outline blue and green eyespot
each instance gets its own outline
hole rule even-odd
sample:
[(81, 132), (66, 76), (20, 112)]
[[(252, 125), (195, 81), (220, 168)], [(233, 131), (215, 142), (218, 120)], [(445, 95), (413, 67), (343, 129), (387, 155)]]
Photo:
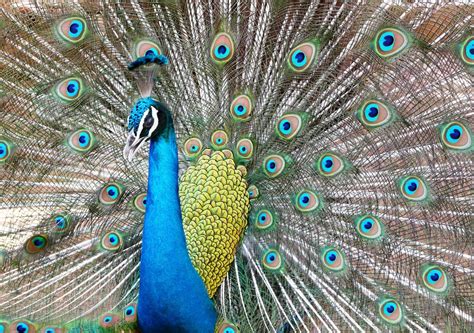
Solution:
[(289, 69), (296, 73), (302, 73), (308, 70), (314, 63), (318, 53), (318, 42), (314, 41), (302, 43), (292, 49), (288, 57), (287, 62)]
[(212, 133), (211, 138), (211, 144), (214, 149), (219, 150), (220, 150), (226, 147), (228, 142), (228, 134), (223, 130), (217, 130)]
[(137, 305), (134, 303), (127, 305), (124, 310), (123, 313), (124, 318), (127, 323), (132, 323), (137, 321)]
[(186, 157), (190, 159), (194, 159), (198, 157), (201, 152), (203, 148), (203, 146), (202, 142), (199, 138), (195, 137), (190, 137), (192, 138), (187, 139), (183, 147), (183, 152)]
[(109, 206), (114, 204), (118, 202), (122, 196), (124, 192), (125, 188), (122, 184), (115, 182), (112, 182), (105, 184), (100, 191), (99, 196), (99, 202), (105, 206)]
[(474, 36), (469, 36), (468, 38), (463, 41), (460, 45), (460, 52), (461, 58), (464, 63), (469, 66), (474, 66)]
[(59, 214), (53, 215), (51, 218), (54, 231), (58, 233), (62, 233), (66, 232), (70, 229), (72, 220), (71, 216), (65, 213), (61, 213)]
[(274, 229), (276, 225), (276, 216), (274, 213), (267, 209), (261, 209), (255, 214), (254, 221), (254, 225), (257, 229), (262, 231), (264, 230), (266, 231)]
[(144, 193), (140, 193), (136, 195), (135, 196), (133, 199), (133, 205), (134, 209), (142, 213), (146, 212), (147, 194), (145, 191)]
[(156, 56), (163, 54), (162, 50), (161, 49), (156, 42), (150, 39), (146, 38), (145, 39), (141, 39), (136, 42), (134, 46), (134, 54), (135, 59), (137, 58), (144, 57), (150, 54), (152, 54)]
[(386, 59), (391, 59), (398, 55), (407, 50), (411, 41), (410, 35), (398, 28), (386, 28), (379, 30), (372, 44), (374, 50), (379, 57)]
[(264, 252), (261, 260), (264, 267), (265, 268), (269, 271), (274, 273), (278, 273), (282, 271), (284, 266), (283, 258), (281, 254), (277, 249), (273, 248), (270, 248)]
[(56, 27), (56, 31), (59, 37), (63, 40), (69, 43), (73, 44), (77, 44), (83, 40), (87, 36), (88, 32), (88, 28), (87, 23), (84, 18), (76, 16), (72, 16), (61, 21)]
[(470, 128), (466, 126), (466, 125), (459, 121), (454, 121), (444, 124), (440, 128), (440, 136), (441, 142), (445, 148), (454, 151), (459, 151), (463, 152), (470, 151), (472, 147), (472, 137)]
[(356, 113), (356, 118), (360, 121), (362, 125), (368, 129), (373, 129), (385, 126), (389, 124), (394, 118), (394, 112), (392, 108), (387, 104), (381, 101), (373, 99), (369, 99), (362, 103)]
[(303, 121), (302, 117), (298, 114), (286, 114), (279, 118), (276, 124), (275, 131), (279, 138), (284, 140), (289, 141), (296, 137), (301, 131), (303, 125)]
[(399, 188), (402, 195), (405, 199), (412, 201), (418, 202), (426, 200), (428, 198), (429, 190), (427, 185), (425, 181), (421, 178), (417, 176), (407, 176), (400, 179), (399, 184)]
[(253, 103), (251, 99), (248, 95), (237, 95), (233, 100), (230, 106), (230, 113), (232, 117), (235, 121), (245, 121), (249, 120), (253, 110)]
[(32, 254), (36, 254), (44, 251), (46, 248), (48, 244), (48, 236), (44, 234), (38, 234), (29, 238), (26, 242), (24, 248), (27, 253)]
[[(10, 324), (10, 328), (9, 328), (8, 332), (29, 333), (37, 332), (36, 331), (36, 329), (34, 325), (29, 321), (25, 320), (21, 319), (23, 320), (18, 320)], [(7, 332), (6, 329), (5, 332)]]
[(420, 273), (422, 282), (426, 288), (433, 292), (438, 293), (444, 293), (448, 288), (448, 283), (449, 279), (444, 269), (438, 265), (424, 265)]
[(355, 217), (355, 225), (357, 233), (364, 239), (373, 240), (377, 240), (383, 238), (384, 227), (379, 218), (375, 216), (367, 214), (368, 215), (363, 215)]
[(383, 321), (389, 324), (395, 325), (401, 323), (403, 319), (403, 310), (401, 306), (397, 300), (390, 298), (386, 298), (388, 299), (384, 299), (378, 303), (378, 310), (379, 314)]
[(118, 325), (120, 321), (120, 317), (117, 315), (113, 313), (106, 313), (99, 317), (98, 322), (100, 327), (108, 329), (108, 328), (112, 328), (117, 325)]
[(217, 34), (214, 39), (210, 51), (211, 59), (215, 62), (219, 64), (224, 64), (230, 61), (234, 54), (234, 44), (233, 39), (230, 34), (222, 32)]
[(321, 261), (324, 267), (329, 270), (333, 272), (340, 272), (346, 269), (345, 255), (341, 251), (334, 247), (329, 246), (324, 248), (321, 252)]
[(238, 333), (240, 332), (236, 324), (233, 323), (227, 320), (225, 320), (216, 327), (216, 332), (219, 333)]
[(286, 159), (282, 156), (277, 154), (273, 154), (265, 157), (262, 164), (262, 168), (265, 175), (269, 178), (275, 178), (282, 174), (285, 170), (287, 163)]
[(10, 140), (6, 139), (7, 138), (0, 137), (0, 165), (4, 164), (12, 157), (14, 149), (14, 146)]
[(108, 251), (114, 252), (120, 250), (123, 246), (124, 240), (123, 242), (123, 237), (120, 232), (116, 231), (109, 231), (102, 236), (100, 243), (102, 249)]
[(82, 154), (88, 153), (94, 148), (96, 144), (96, 140), (94, 134), (90, 131), (86, 129), (79, 129), (68, 136), (67, 142), (68, 146), (75, 152)]
[(77, 100), (84, 94), (85, 90), (85, 86), (82, 79), (79, 77), (71, 77), (63, 80), (56, 85), (53, 89), (53, 95), (57, 97), (61, 102), (66, 103), (71, 103)]
[(295, 196), (294, 203), (295, 208), (299, 211), (303, 213), (309, 213), (321, 209), (322, 204), (321, 199), (318, 194), (311, 190), (307, 189), (303, 189)]
[(335, 154), (331, 152), (326, 152), (321, 155), (317, 160), (315, 166), (319, 174), (325, 177), (333, 177), (341, 173), (345, 169), (346, 163), (342, 158)]
[(254, 145), (251, 139), (243, 138), (238, 141), (236, 145), (236, 151), (235, 151), (237, 159), (248, 160), (253, 157), (254, 149)]

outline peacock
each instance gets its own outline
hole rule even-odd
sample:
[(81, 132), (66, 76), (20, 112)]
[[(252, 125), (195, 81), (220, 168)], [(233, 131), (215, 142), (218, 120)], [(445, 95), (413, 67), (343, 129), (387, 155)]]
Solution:
[(0, 333), (175, 332), (463, 332), (474, 331), (473, 207), (474, 5), (468, 2), (400, 1), (236, 0), (118, 0), (30, 1), (8, 0), (0, 5)]

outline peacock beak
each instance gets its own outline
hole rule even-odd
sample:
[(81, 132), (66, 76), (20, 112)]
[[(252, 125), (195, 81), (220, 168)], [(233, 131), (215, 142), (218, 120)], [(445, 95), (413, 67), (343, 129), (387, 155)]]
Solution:
[(143, 145), (146, 141), (147, 137), (140, 137), (135, 135), (134, 130), (131, 130), (128, 135), (127, 141), (123, 151), (123, 155), (125, 159), (129, 161), (133, 160), (134, 157), (136, 153)]

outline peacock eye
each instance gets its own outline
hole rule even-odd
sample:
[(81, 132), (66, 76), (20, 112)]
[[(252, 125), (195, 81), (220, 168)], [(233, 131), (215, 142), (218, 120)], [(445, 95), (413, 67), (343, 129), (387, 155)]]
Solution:
[(324, 266), (325, 267), (331, 271), (337, 272), (342, 271), (345, 267), (345, 258), (343, 254), (337, 249), (333, 247), (328, 247), (322, 251), (321, 258), (321, 260)]
[(71, 222), (71, 218), (69, 215), (65, 214), (57, 214), (52, 217), (53, 226), (56, 232), (60, 232), (61, 233), (65, 232), (69, 229)]
[(24, 247), (26, 252), (30, 254), (35, 254), (44, 251), (48, 243), (48, 239), (46, 235), (35, 235), (29, 238), (26, 242)]
[(409, 38), (405, 33), (398, 29), (394, 28), (386, 28), (379, 31), (376, 36), (374, 42), (374, 46), (375, 51), (380, 57), (385, 58), (390, 58), (402, 52), (407, 46), (409, 42)]
[(336, 176), (343, 171), (345, 166), (343, 160), (338, 156), (333, 153), (328, 152), (321, 155), (317, 161), (316, 166), (317, 171), (323, 176), (328, 177)]
[(113, 183), (109, 183), (103, 186), (100, 192), (99, 197), (99, 201), (104, 205), (111, 205), (117, 203), (120, 199), (123, 194), (124, 188), (121, 184), (115, 182)]
[(379, 313), (382, 319), (387, 322), (391, 324), (397, 324), (401, 322), (403, 317), (403, 312), (400, 305), (396, 300), (392, 299), (388, 299), (379, 303)]
[(102, 236), (100, 246), (101, 244), (102, 249), (109, 251), (117, 251), (121, 249), (123, 244), (123, 239), (120, 233), (113, 231), (106, 233)]
[(84, 87), (82, 79), (78, 77), (72, 77), (64, 80), (57, 84), (53, 90), (54, 95), (59, 98), (59, 100), (65, 103), (69, 103), (79, 99), (82, 95), (84, 91)]
[(227, 145), (228, 141), (228, 135), (225, 131), (221, 130), (216, 130), (218, 131), (214, 131), (211, 136), (211, 145), (212, 145), (214, 149), (221, 149), (225, 147)]
[(216, 332), (219, 333), (238, 333), (240, 332), (236, 325), (228, 321), (224, 321), (217, 327), (216, 328)]
[(107, 313), (100, 316), (99, 321), (99, 325), (103, 328), (111, 328), (115, 326), (120, 322), (120, 318), (118, 315), (110, 313)]
[(250, 117), (252, 112), (252, 102), (249, 96), (245, 95), (240, 95), (236, 97), (235, 97), (231, 104), (230, 109), (231, 116), (232, 116), (234, 120), (239, 121), (244, 121), (249, 120)]
[(259, 192), (258, 188), (254, 185), (250, 185), (248, 188), (249, 198), (250, 200), (258, 198), (259, 194)]
[(79, 129), (71, 134), (68, 138), (67, 143), (70, 148), (74, 151), (80, 153), (86, 153), (90, 151), (94, 148), (96, 141), (95, 137), (91, 131), (84, 129)]
[(146, 210), (146, 204), (147, 198), (146, 193), (140, 193), (135, 196), (133, 200), (133, 207), (138, 211), (142, 213), (144, 213)]
[(430, 265), (423, 269), (421, 273), (423, 283), (425, 287), (432, 291), (439, 293), (446, 291), (448, 287), (448, 279), (446, 274), (444, 270), (440, 266), (434, 265)]
[(359, 235), (364, 238), (373, 240), (374, 239), (379, 239), (382, 235), (382, 225), (378, 218), (370, 215), (364, 215), (356, 218), (356, 229)]
[(147, 39), (142, 39), (135, 44), (134, 50), (134, 54), (135, 58), (143, 57), (149, 55), (153, 55), (157, 56), (162, 54), (162, 51), (158, 44), (151, 40)]
[(56, 30), (59, 35), (64, 41), (76, 44), (82, 41), (87, 34), (87, 23), (83, 18), (79, 17), (71, 17), (65, 19), (58, 24)]
[(276, 132), (279, 137), (285, 140), (290, 140), (294, 138), (300, 131), (302, 127), (302, 120), (300, 116), (296, 114), (288, 114), (283, 116), (277, 121), (276, 128)]
[(414, 176), (409, 176), (401, 179), (400, 184), (400, 190), (403, 196), (407, 199), (411, 201), (421, 201), (427, 198), (428, 194), (428, 189), (425, 183), (421, 178)]
[(11, 158), (13, 150), (13, 146), (11, 142), (10, 141), (6, 139), (0, 138), (0, 165), (7, 162), (10, 158)]
[(278, 176), (284, 171), (286, 162), (285, 163), (285, 159), (282, 156), (278, 155), (268, 155), (263, 161), (263, 170), (266, 175), (270, 178), (274, 178)]
[(269, 210), (263, 209), (259, 211), (258, 211), (255, 218), (255, 227), (260, 230), (267, 230), (273, 227), (275, 223), (274, 218), (274, 216)]
[[(36, 332), (35, 327), (33, 324), (28, 321), (24, 320), (19, 320), (10, 324), (10, 330), (9, 328), (8, 332), (29, 333), (33, 333)], [(7, 330), (4, 331), (7, 332)]]
[(244, 159), (248, 159), (252, 157), (253, 155), (254, 147), (253, 142), (249, 139), (242, 139), (237, 142), (236, 148), (237, 148), (236, 154), (238, 158)]
[(129, 304), (124, 310), (124, 318), (126, 322), (135, 322), (137, 319), (137, 315), (136, 304)]
[(316, 57), (317, 53), (317, 44), (310, 42), (299, 44), (299, 45), (292, 49), (289, 55), (287, 62), (290, 69), (295, 72), (300, 73), (306, 71), (313, 63)]
[(201, 140), (197, 138), (189, 138), (184, 144), (184, 154), (189, 158), (194, 158), (198, 156), (201, 151), (203, 147)]
[(270, 271), (275, 272), (279, 272), (282, 270), (283, 266), (283, 259), (279, 251), (275, 249), (269, 249), (263, 254), (262, 259), (262, 263), (264, 267)]
[(229, 34), (225, 33), (218, 33), (215, 37), (210, 50), (211, 57), (216, 63), (220, 64), (224, 64), (228, 62), (232, 59), (234, 52), (234, 44), (232, 38)]
[(320, 201), (317, 195), (313, 192), (309, 190), (303, 190), (296, 195), (295, 203), (295, 207), (298, 211), (306, 213), (311, 212), (319, 208), (320, 204)]
[(364, 102), (357, 112), (356, 115), (359, 121), (368, 129), (377, 128), (387, 124), (393, 117), (393, 113), (389, 107), (385, 104), (377, 100), (369, 100)]
[(441, 142), (446, 148), (458, 151), (467, 150), (471, 147), (472, 142), (470, 130), (463, 124), (459, 122), (455, 121), (444, 125), (441, 130)]
[(461, 57), (462, 59), (466, 64), (471, 66), (474, 65), (474, 36), (470, 36), (462, 43), (461, 48)]

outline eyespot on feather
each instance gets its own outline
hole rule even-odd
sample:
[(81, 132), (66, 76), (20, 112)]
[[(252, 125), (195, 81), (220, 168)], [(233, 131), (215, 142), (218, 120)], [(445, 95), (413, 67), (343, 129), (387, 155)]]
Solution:
[(264, 252), (261, 260), (264, 267), (265, 268), (269, 271), (275, 273), (281, 272), (283, 268), (284, 264), (283, 262), (283, 258), (280, 252), (274, 248), (270, 248)]
[(287, 141), (291, 140), (299, 134), (302, 128), (303, 121), (300, 115), (296, 114), (286, 114), (281, 117), (277, 122), (275, 130), (278, 136), (282, 139)]
[(240, 95), (236, 97), (235, 97), (230, 106), (230, 113), (233, 119), (237, 121), (245, 121), (249, 120), (249, 119), (252, 114), (253, 109), (253, 105), (252, 101), (248, 95)]
[(383, 224), (381, 223), (379, 218), (368, 214), (366, 215), (359, 216), (355, 218), (355, 225), (357, 233), (364, 239), (374, 240), (379, 239), (383, 237)]
[(254, 226), (260, 231), (272, 229), (275, 225), (275, 221), (274, 214), (270, 211), (266, 209), (260, 209), (255, 215), (254, 222)]
[(218, 150), (222, 149), (226, 147), (228, 142), (228, 134), (223, 130), (217, 130), (212, 133), (211, 138), (211, 144), (214, 149)]
[(285, 170), (286, 164), (285, 158), (281, 156), (276, 154), (272, 154), (264, 158), (262, 165), (263, 171), (267, 177), (272, 178), (278, 177)]
[(470, 36), (462, 42), (460, 46), (460, 52), (461, 58), (464, 63), (469, 66), (474, 66), (474, 36)]
[(72, 220), (71, 216), (65, 213), (59, 213), (61, 214), (56, 214), (51, 217), (52, 224), (53, 228), (54, 231), (58, 233), (64, 233), (70, 230)]
[(334, 247), (327, 247), (325, 248), (324, 248), (321, 254), (321, 261), (324, 267), (331, 271), (335, 272), (339, 272), (345, 269), (346, 266), (345, 261), (345, 257), (343, 253), (339, 250)]
[(114, 252), (120, 250), (123, 246), (123, 238), (122, 236), (119, 232), (115, 231), (109, 231), (102, 236), (100, 243), (101, 248), (104, 250)]
[(301, 212), (306, 213), (312, 212), (320, 208), (320, 199), (316, 193), (310, 190), (304, 189), (303, 188), (296, 196), (295, 200), (294, 205), (297, 210)]
[(48, 244), (48, 236), (44, 234), (39, 234), (31, 237), (27, 240), (24, 246), (25, 251), (30, 254), (36, 254), (44, 251), (46, 248)]
[(252, 200), (258, 198), (260, 193), (259, 192), (258, 187), (254, 185), (250, 185), (248, 188), (249, 199)]
[(287, 63), (289, 67), (293, 72), (300, 73), (307, 71), (311, 67), (315, 60), (318, 52), (318, 44), (314, 42), (306, 42), (298, 45), (291, 50), (287, 60)]
[(14, 333), (18, 332), (19, 333), (33, 333), (37, 332), (37, 330), (33, 323), (27, 320), (21, 319), (15, 321), (11, 323), (9, 328), (9, 332)]
[(53, 95), (57, 97), (62, 103), (71, 103), (79, 99), (84, 94), (85, 90), (85, 86), (82, 79), (79, 77), (71, 77), (63, 80), (57, 84), (53, 89)]
[(125, 322), (129, 323), (133, 323), (137, 321), (137, 305), (134, 303), (128, 305), (124, 308), (123, 315)]
[(146, 209), (146, 205), (147, 193), (145, 192), (143, 193), (137, 194), (133, 199), (133, 205), (134, 209), (142, 213), (145, 213)]
[(472, 146), (472, 137), (470, 128), (458, 121), (452, 121), (441, 126), (440, 136), (441, 142), (445, 148), (449, 149), (453, 151), (458, 151), (462, 152), (465, 151), (469, 151)]
[(4, 164), (12, 157), (14, 150), (14, 146), (11, 142), (11, 141), (5, 138), (0, 137), (0, 165)]
[(225, 64), (231, 60), (234, 54), (234, 43), (232, 37), (227, 33), (222, 32), (217, 34), (214, 39), (210, 51), (211, 59), (218, 64)]
[(122, 196), (124, 192), (124, 186), (116, 182), (111, 182), (106, 184), (105, 184), (100, 191), (99, 196), (99, 202), (105, 206), (109, 206), (114, 204), (118, 202)]
[(251, 158), (252, 158), (254, 150), (254, 146), (252, 141), (249, 139), (244, 138), (244, 139), (239, 140), (236, 145), (236, 149), (235, 152), (237, 158), (240, 159), (247, 160)]
[(330, 152), (326, 152), (321, 155), (316, 162), (316, 169), (321, 176), (328, 177), (332, 177), (337, 175), (341, 173), (345, 168), (345, 164), (344, 160), (335, 154)]
[(380, 316), (386, 323), (393, 324), (398, 324), (402, 321), (403, 317), (403, 310), (398, 301), (394, 299), (389, 298), (379, 302), (378, 307), (378, 311)]
[(364, 102), (357, 111), (356, 116), (363, 126), (369, 129), (373, 129), (381, 127), (389, 124), (394, 117), (394, 113), (390, 106), (378, 100), (371, 99)]
[(410, 38), (408, 34), (401, 30), (397, 28), (386, 28), (379, 30), (372, 44), (374, 50), (379, 57), (386, 59), (390, 59), (397, 55), (401, 54), (405, 50), (408, 48), (410, 42)]
[(87, 23), (84, 18), (77, 16), (74, 16), (61, 20), (56, 26), (56, 31), (59, 36), (62, 40), (73, 44), (77, 44), (82, 41), (86, 37), (88, 32), (88, 28)]
[(216, 332), (219, 333), (238, 333), (240, 332), (237, 326), (233, 323), (229, 321), (225, 320), (216, 327)]
[(437, 265), (424, 265), (420, 273), (423, 284), (426, 288), (433, 292), (437, 293), (441, 293), (445, 292), (448, 288), (448, 277), (444, 269)]
[(84, 154), (89, 152), (95, 147), (96, 141), (94, 134), (90, 131), (85, 129), (79, 129), (69, 135), (67, 142), (68, 146), (75, 152), (79, 153)]
[(99, 317), (98, 322), (99, 326), (103, 328), (112, 328), (116, 326), (120, 323), (120, 318), (118, 315), (111, 313), (106, 313)]
[(202, 150), (203, 146), (202, 142), (199, 138), (193, 137), (191, 138), (190, 138), (185, 142), (183, 147), (183, 151), (186, 157), (193, 159), (197, 157), (200, 153)]
[(428, 187), (423, 179), (419, 177), (415, 176), (407, 176), (402, 178), (399, 182), (399, 188), (402, 195), (405, 199), (412, 201), (419, 202), (427, 199), (428, 195)]
[(146, 38), (140, 40), (135, 44), (134, 49), (134, 57), (137, 58), (147, 56), (147, 55), (152, 53), (157, 56), (163, 54), (161, 49), (158, 45), (157, 43), (152, 40)]

